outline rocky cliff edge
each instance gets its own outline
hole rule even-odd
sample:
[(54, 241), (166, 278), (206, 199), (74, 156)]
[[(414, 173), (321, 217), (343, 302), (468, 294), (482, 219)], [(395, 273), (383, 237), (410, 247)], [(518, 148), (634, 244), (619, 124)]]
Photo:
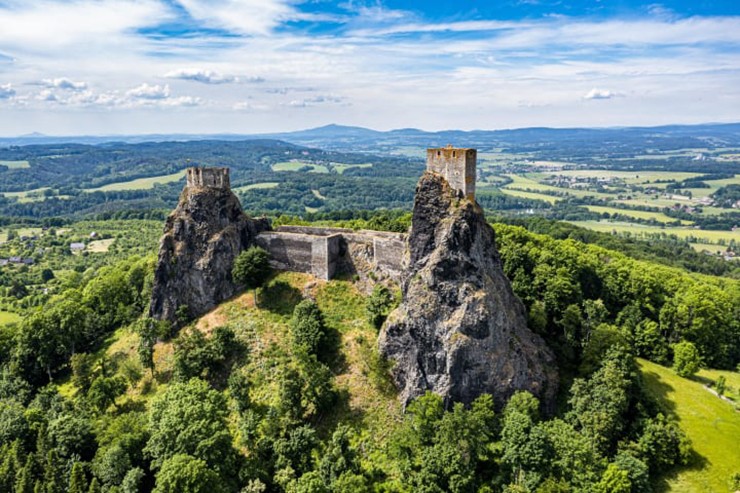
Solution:
[(554, 356), (542, 339), (527, 328), (525, 308), (513, 292), (508, 279), (504, 276), (495, 243), (494, 231), (486, 222), (482, 211), (476, 203), (460, 197), (439, 174), (425, 172), (417, 186), (402, 288), (402, 303), (389, 317), (382, 329), (379, 342), (381, 353), (395, 362), (393, 375), (405, 403), (429, 390), (443, 396), (446, 402), (469, 403), (482, 393), (490, 393), (500, 408), (516, 390), (526, 390), (540, 398), (545, 409), (553, 409), (558, 380)]
[(160, 243), (158, 261), (155, 272), (150, 311), (150, 317), (176, 322), (179, 314), (192, 318), (207, 312), (220, 302), (236, 294), (238, 290), (231, 277), (231, 270), (234, 259), (242, 250), (252, 245), (255, 237), (260, 232), (271, 228), (267, 219), (250, 219), (244, 213), (237, 197), (227, 188), (219, 188), (191, 186), (184, 189), (177, 206), (167, 219)]

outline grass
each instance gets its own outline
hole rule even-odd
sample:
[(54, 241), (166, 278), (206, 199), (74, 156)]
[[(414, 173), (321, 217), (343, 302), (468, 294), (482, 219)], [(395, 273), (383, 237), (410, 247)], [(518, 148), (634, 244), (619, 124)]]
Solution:
[(317, 198), (321, 200), (326, 200), (326, 197), (321, 194), (319, 190), (313, 189), (311, 191), (313, 195)]
[(30, 168), (30, 164), (29, 161), (10, 161), (0, 160), (0, 165), (8, 167), (10, 169), (17, 169)]
[(250, 190), (270, 189), (275, 188), (280, 184), (277, 182), (261, 182), (239, 187), (233, 189), (234, 192), (242, 192)]
[(597, 221), (566, 221), (585, 228), (608, 233), (614, 232), (619, 233), (627, 233), (638, 236), (663, 235), (674, 235), (680, 239), (689, 240), (701, 239), (709, 243), (718, 244), (720, 240), (729, 244), (730, 240), (740, 241), (740, 231), (725, 231), (703, 230), (685, 227), (664, 227), (640, 225), (623, 222)]
[(115, 242), (115, 238), (111, 238), (107, 239), (93, 241), (88, 244), (86, 250), (93, 253), (107, 253), (111, 245)]
[(350, 164), (336, 163), (332, 163), (332, 169), (339, 174), (343, 174), (347, 169), (356, 168), (367, 168), (372, 167), (372, 163), (358, 164)]
[(536, 178), (549, 175), (537, 173), (538, 174), (520, 175), (506, 175), (514, 181), (504, 187), (510, 189), (540, 191), (555, 193), (565, 195), (569, 195), (580, 198), (589, 196), (606, 199), (613, 199), (615, 195), (599, 192), (570, 188), (563, 188), (541, 183)]
[(93, 192), (100, 191), (104, 192), (109, 191), (136, 190), (145, 190), (154, 188), (155, 184), (162, 184), (180, 181), (180, 180), (184, 178), (186, 171), (184, 170), (169, 175), (155, 176), (108, 184), (100, 187), (89, 189), (85, 189), (86, 192)]
[(735, 371), (708, 369), (702, 369), (696, 374), (695, 378), (706, 384), (714, 385), (720, 376), (724, 377), (726, 381), (725, 391), (725, 395), (740, 404), (740, 372)]
[(506, 188), (501, 188), (501, 192), (511, 196), (523, 198), (527, 199), (540, 200), (553, 204), (559, 200), (558, 198), (550, 195), (541, 194), (537, 193), (518, 190)]
[(697, 177), (701, 175), (700, 173), (684, 172), (654, 171), (623, 171), (592, 169), (580, 169), (576, 170), (566, 170), (551, 174), (553, 175), (571, 177), (594, 178), (603, 178), (607, 179), (614, 178), (623, 180), (628, 184), (647, 184), (659, 180), (681, 181), (685, 179)]
[(0, 192), (3, 195), (7, 198), (16, 198), (19, 202), (24, 203), (31, 202), (40, 201), (44, 200), (43, 192), (49, 189), (51, 187), (44, 187), (25, 191), (15, 192)]
[[(621, 215), (633, 218), (647, 220), (653, 220), (664, 223), (671, 223), (677, 221), (677, 219), (669, 217), (663, 213), (658, 212), (621, 209), (613, 207), (599, 206), (585, 206), (588, 210), (601, 214), (605, 213), (612, 214), (621, 214)], [(693, 224), (691, 221), (681, 221), (682, 224), (686, 225)]]
[(322, 173), (328, 173), (329, 169), (325, 166), (302, 161), (290, 161), (284, 162), (276, 163), (272, 165), (272, 170), (276, 172), (285, 171), (297, 171), (303, 168), (310, 168), (307, 172)]
[(676, 470), (664, 477), (660, 486), (662, 491), (682, 493), (689, 492), (724, 493), (731, 491), (730, 479), (732, 474), (740, 471), (740, 416), (732, 404), (722, 400), (707, 391), (700, 382), (681, 378), (668, 368), (640, 359), (638, 363), (642, 372), (644, 382), (648, 390), (663, 406), (668, 414), (676, 418), (681, 428), (690, 438), (697, 457), (689, 466)]
[(11, 323), (19, 322), (22, 317), (15, 313), (3, 311), (0, 311), (0, 325), (3, 325)]

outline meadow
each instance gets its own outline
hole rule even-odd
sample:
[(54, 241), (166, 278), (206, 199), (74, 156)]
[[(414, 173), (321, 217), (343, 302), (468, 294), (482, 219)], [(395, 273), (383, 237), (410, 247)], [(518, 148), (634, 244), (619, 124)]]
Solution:
[(104, 192), (128, 190), (145, 190), (152, 189), (157, 184), (163, 184), (175, 182), (182, 180), (185, 176), (185, 169), (176, 173), (166, 175), (143, 178), (113, 183), (108, 184), (97, 188), (85, 189), (86, 192), (95, 192), (99, 191)]
[(25, 160), (17, 161), (0, 160), (0, 166), (4, 166), (10, 169), (19, 169), (30, 168), (30, 162)]
[(740, 415), (731, 403), (722, 400), (704, 388), (701, 382), (680, 377), (670, 369), (645, 360), (639, 359), (638, 363), (641, 370), (644, 382), (650, 394), (657, 398), (667, 414), (677, 420), (681, 428), (691, 440), (694, 453), (693, 462), (685, 467), (677, 469), (665, 476), (659, 486), (658, 491), (681, 493), (687, 492), (723, 493), (731, 491), (731, 476), (739, 471), (740, 463), (740, 448), (737, 443), (740, 438)]

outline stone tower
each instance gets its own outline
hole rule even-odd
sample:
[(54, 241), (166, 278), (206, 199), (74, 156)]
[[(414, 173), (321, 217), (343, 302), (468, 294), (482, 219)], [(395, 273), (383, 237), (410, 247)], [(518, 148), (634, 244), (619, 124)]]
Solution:
[(431, 148), (427, 149), (427, 171), (431, 171), (441, 175), (445, 178), (452, 188), (457, 190), (463, 194), (468, 200), (475, 201), (475, 193), (477, 150), (468, 148), (454, 148), (450, 145), (444, 148)]
[(187, 169), (187, 187), (204, 187), (211, 188), (230, 189), (230, 185), (229, 168), (210, 168), (192, 167)]

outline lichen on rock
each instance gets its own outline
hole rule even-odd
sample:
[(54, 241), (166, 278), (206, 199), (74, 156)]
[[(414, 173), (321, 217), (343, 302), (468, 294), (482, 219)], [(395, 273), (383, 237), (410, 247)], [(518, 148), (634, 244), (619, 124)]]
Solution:
[(469, 403), (484, 392), (492, 394), (497, 405), (501, 407), (516, 390), (526, 390), (540, 398), (546, 410), (552, 409), (558, 381), (554, 355), (542, 339), (527, 328), (525, 308), (514, 293), (502, 270), (493, 232), (478, 205), (451, 188), (443, 177), (433, 172), (425, 172), (417, 186), (412, 222), (404, 264), (401, 305), (389, 316), (382, 329), (379, 342), (381, 353), (395, 362), (392, 373), (405, 403), (429, 390), (444, 396), (446, 403), (457, 402)]
[(235, 295), (239, 288), (231, 279), (231, 267), (236, 256), (254, 243), (254, 239), (259, 232), (270, 229), (267, 219), (251, 219), (245, 215), (238, 199), (228, 187), (186, 186), (181, 194), (178, 205), (166, 220), (163, 236), (160, 241), (159, 255), (154, 277), (150, 310), (150, 317), (177, 323), (178, 314), (184, 312), (189, 319), (205, 313), (220, 302)]

